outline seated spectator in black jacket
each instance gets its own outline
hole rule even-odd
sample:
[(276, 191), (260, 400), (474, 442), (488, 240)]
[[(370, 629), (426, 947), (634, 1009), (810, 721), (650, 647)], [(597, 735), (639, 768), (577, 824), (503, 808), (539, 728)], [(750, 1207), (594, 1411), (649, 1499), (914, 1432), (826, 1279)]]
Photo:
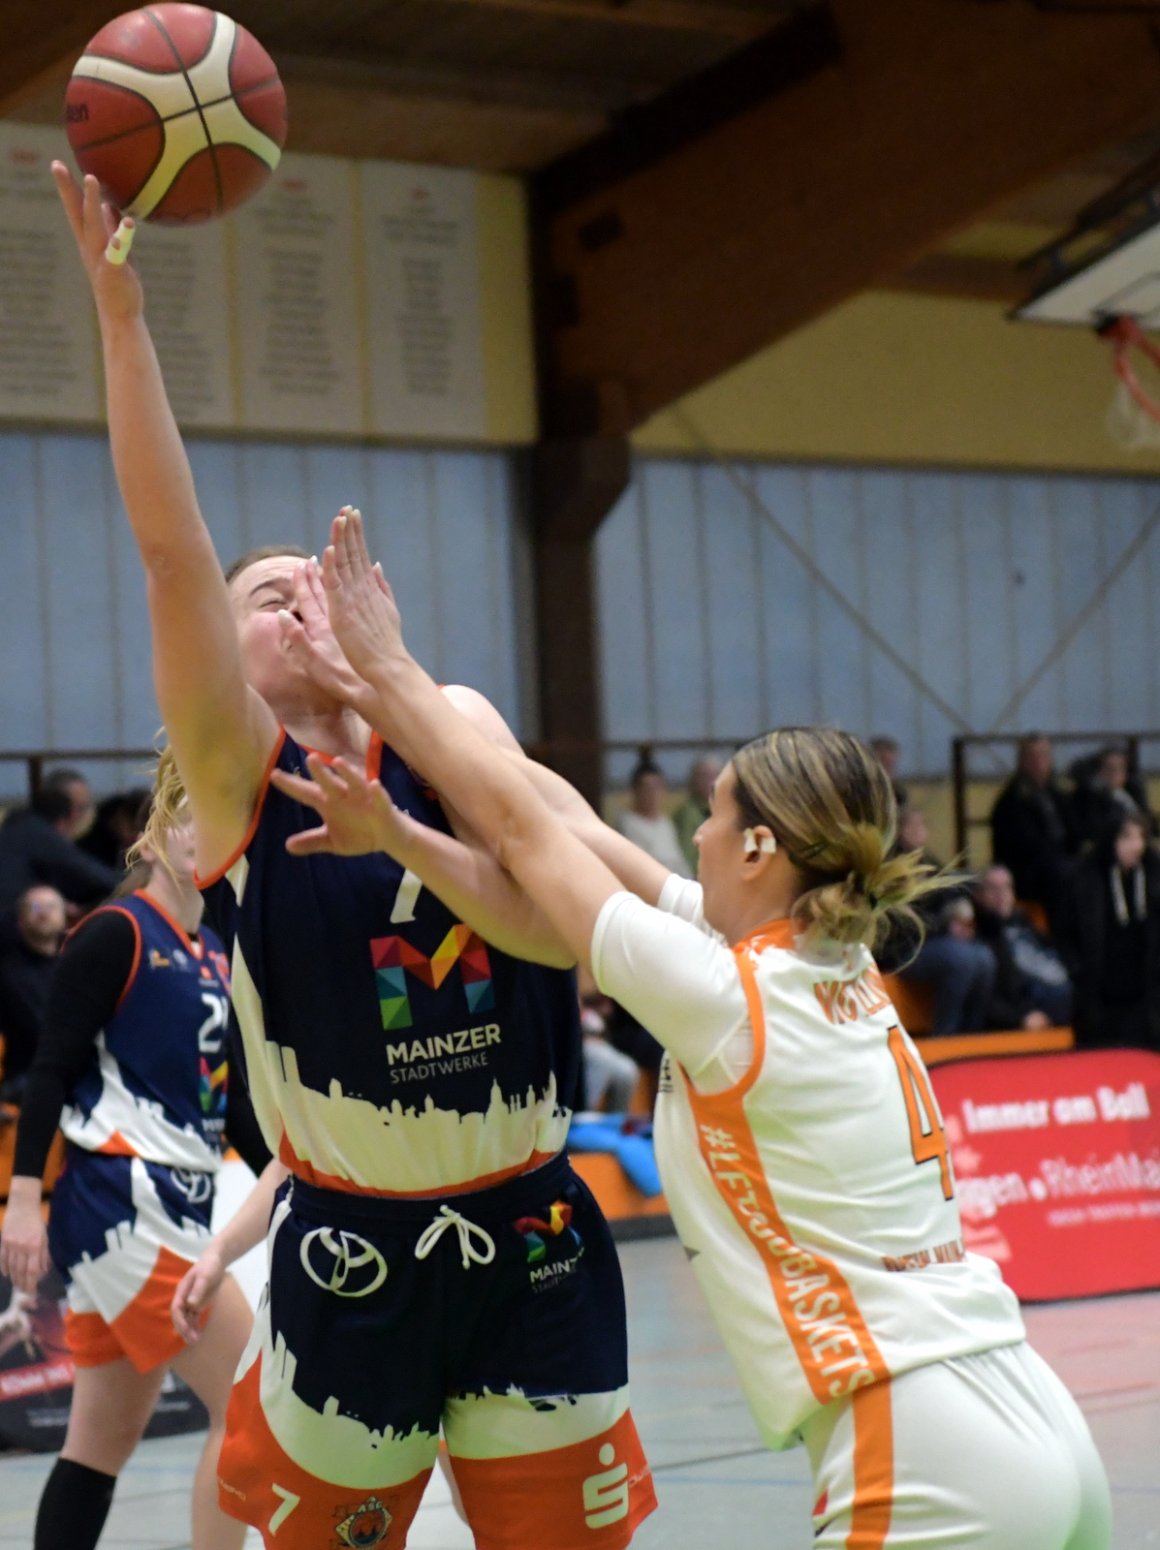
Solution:
[[(991, 998), (996, 971), (995, 959), (987, 947), (975, 940), (974, 910), (961, 884), (927, 894), (912, 906), (927, 932), (916, 952), (914, 940), (897, 931), (875, 953), (882, 970), (900, 974), (905, 980), (931, 986), (935, 1002), (930, 1033), (940, 1035), (982, 1030), (986, 1025), (986, 1012)], [(938, 870), (942, 864), (926, 848), (928, 833), (925, 818), (920, 809), (909, 807), (900, 813), (894, 854), (921, 851), (925, 862)]]
[(5, 1045), (0, 1096), (4, 1101), (19, 1102), (24, 1080), (35, 1053), (54, 962), (66, 929), (65, 902), (55, 888), (37, 884), (23, 893), (17, 903), (15, 937), (0, 955), (0, 1032), (4, 1037)]
[(140, 838), (151, 800), (149, 788), (138, 788), (116, 793), (105, 798), (97, 805), (93, 824), (77, 842), (84, 852), (118, 871), (124, 871), (126, 854)]
[(1033, 1029), (1070, 1024), (1072, 1013), (1072, 990), (1066, 966), (1053, 944), (1036, 930), (1024, 912), (1017, 907), (1012, 875), (1006, 867), (994, 863), (983, 871), (974, 888), (977, 938), (994, 953), (997, 970), (988, 1017), (988, 1027), (999, 1029)]
[(1143, 787), (1130, 773), (1127, 750), (1119, 746), (1109, 745), (1100, 750), (1095, 759), (1079, 761), (1073, 768), (1075, 787), (1072, 800), (1076, 837), (1081, 843), (1094, 841), (1112, 825), (1118, 817), (1137, 816), (1145, 820), (1151, 831), (1155, 828)]
[(86, 781), (73, 770), (52, 771), (29, 807), (12, 811), (0, 826), (0, 916), (10, 918), (19, 897), (38, 882), (56, 888), (70, 906), (92, 906), (114, 890), (121, 878), (121, 872), (80, 851), (75, 841), (92, 820), (93, 808)]
[(991, 822), (994, 860), (1010, 869), (1018, 899), (1040, 902), (1053, 920), (1073, 867), (1071, 853), (1074, 848), (1073, 821), (1069, 796), (1054, 778), (1051, 742), (1042, 734), (1030, 733), (1020, 741), (1016, 771), (1003, 788), (991, 812)]
[(1149, 844), (1146, 821), (1131, 815), (1115, 820), (1078, 864), (1072, 887), (1063, 944), (1075, 986), (1074, 1025), (1078, 1044), (1089, 1047), (1125, 1045), (1160, 1050), (1160, 858)]

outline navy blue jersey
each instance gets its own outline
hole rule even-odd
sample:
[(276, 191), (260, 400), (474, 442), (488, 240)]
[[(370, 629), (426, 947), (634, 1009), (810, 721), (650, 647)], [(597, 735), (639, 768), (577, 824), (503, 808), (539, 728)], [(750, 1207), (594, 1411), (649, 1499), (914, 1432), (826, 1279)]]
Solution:
[[(430, 1195), (482, 1188), (539, 1165), (562, 1149), (567, 1132), (580, 1052), (575, 975), (515, 960), (481, 940), (388, 855), (291, 857), (284, 848), (288, 836), (317, 825), (316, 814), (274, 789), (266, 780), (250, 832), (237, 856), (203, 885), (211, 914), (230, 950), (234, 1001), (253, 1104), (269, 1145), (300, 1177), (324, 1187), (397, 1195)], [(397, 806), (424, 823), (448, 833), (447, 820), (434, 796), (377, 737), (367, 759)], [(270, 766), (305, 775), (305, 751), (283, 733)]]
[(93, 912), (115, 911), (129, 918), (137, 938), (133, 965), (116, 1008), (97, 1038), (82, 1074), (74, 1084), (60, 1124), (68, 1140), (89, 1151), (128, 1156), (179, 1169), (215, 1172), (220, 1161), (227, 1092), (228, 965), (217, 936), (205, 929), (195, 942), (155, 901), (139, 892)]

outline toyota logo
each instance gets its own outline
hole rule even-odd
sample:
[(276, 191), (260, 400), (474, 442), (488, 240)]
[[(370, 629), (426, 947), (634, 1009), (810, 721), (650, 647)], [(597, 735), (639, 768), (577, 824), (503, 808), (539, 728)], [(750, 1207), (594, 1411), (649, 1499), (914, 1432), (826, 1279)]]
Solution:
[(174, 1184), (192, 1205), (204, 1204), (213, 1197), (213, 1176), (207, 1173), (181, 1169), (173, 1169), (170, 1176)]
[(301, 1263), (308, 1276), (315, 1284), (337, 1296), (352, 1298), (368, 1296), (380, 1288), (387, 1276), (387, 1264), (381, 1253), (368, 1241), (356, 1234), (324, 1227), (313, 1229), (302, 1240), (300, 1251)]

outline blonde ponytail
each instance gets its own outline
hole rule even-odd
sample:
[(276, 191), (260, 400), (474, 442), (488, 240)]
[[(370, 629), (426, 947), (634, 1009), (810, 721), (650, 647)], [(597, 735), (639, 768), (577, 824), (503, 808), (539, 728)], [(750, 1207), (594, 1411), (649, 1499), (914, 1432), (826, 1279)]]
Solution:
[(802, 876), (803, 887), (793, 907), (793, 917), (808, 939), (871, 947), (901, 924), (920, 942), (923, 927), (911, 904), (922, 895), (954, 885), (958, 877), (924, 862), (921, 852), (892, 855), (898, 812), (890, 780), (871, 751), (850, 734), (826, 728), (785, 728), (749, 743), (734, 756), (735, 796), (744, 826), (768, 825)]
[(140, 863), (149, 864), (141, 853), (146, 848), (151, 850), (154, 862), (172, 875), (172, 869), (166, 857), (166, 840), (169, 833), (181, 820), (179, 815), (187, 800), (186, 791), (171, 749), (167, 744), (159, 752), (155, 775), (152, 800), (142, 833), (126, 853), (126, 868), (133, 869)]

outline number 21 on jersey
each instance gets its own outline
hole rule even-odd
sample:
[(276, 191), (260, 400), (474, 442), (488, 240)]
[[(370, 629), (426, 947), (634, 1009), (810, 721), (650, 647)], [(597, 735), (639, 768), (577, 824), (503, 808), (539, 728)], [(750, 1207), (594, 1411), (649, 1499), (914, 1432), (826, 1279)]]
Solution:
[(954, 1186), (951, 1174), (946, 1135), (925, 1067), (910, 1046), (898, 1026), (892, 1026), (888, 1035), (888, 1046), (898, 1071), (909, 1124), (912, 1152), (916, 1164), (938, 1160), (943, 1194), (948, 1201), (954, 1197)]

